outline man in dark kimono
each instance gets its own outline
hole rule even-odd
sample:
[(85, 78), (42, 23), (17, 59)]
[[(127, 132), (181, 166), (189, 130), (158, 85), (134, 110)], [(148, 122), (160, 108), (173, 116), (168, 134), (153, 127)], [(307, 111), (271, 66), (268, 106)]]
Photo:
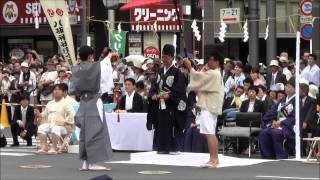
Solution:
[(288, 149), (293, 153), (295, 144), (295, 134), (294, 130), (295, 122), (295, 81), (292, 77), (288, 82), (285, 87), (286, 97), (277, 104), (272, 107), (264, 116), (261, 124), (262, 130), (259, 136), (261, 154), (262, 154), (263, 158), (272, 159), (284, 159), (288, 158)]
[(173, 63), (175, 48), (171, 45), (167, 44), (163, 47), (162, 54), (162, 59), (164, 66), (158, 73), (158, 78), (153, 82), (150, 90), (149, 99), (148, 123), (148, 128), (149, 130), (152, 123), (155, 129), (154, 145), (154, 149), (158, 151), (159, 154), (176, 154), (177, 149), (175, 141), (178, 134), (182, 132), (185, 127), (186, 95), (186, 87), (185, 78), (181, 71), (173, 65)]
[(103, 105), (100, 98), (102, 94), (109, 91), (113, 86), (110, 80), (110, 77), (112, 80), (112, 71), (109, 56), (99, 62), (93, 62), (94, 55), (93, 49), (88, 46), (82, 46), (79, 50), (79, 54), (81, 61), (78, 66), (73, 67), (72, 91), (81, 95), (81, 100), (79, 109), (76, 115), (76, 125), (81, 129), (80, 133), (79, 152), (80, 159), (84, 161), (81, 170), (111, 170), (105, 167), (97, 165), (96, 163), (106, 161), (111, 159), (112, 151), (108, 130), (103, 109)]

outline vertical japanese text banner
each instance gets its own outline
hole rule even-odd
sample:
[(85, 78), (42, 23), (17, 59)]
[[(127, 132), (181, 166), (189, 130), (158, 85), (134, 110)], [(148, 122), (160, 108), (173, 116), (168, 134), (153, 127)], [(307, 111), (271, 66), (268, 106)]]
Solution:
[(122, 54), (122, 57), (125, 57), (126, 39), (126, 33), (125, 31), (121, 31), (120, 34), (118, 30), (113, 30), (111, 33), (111, 48), (119, 53), (119, 55)]
[(69, 18), (67, 2), (64, 0), (40, 0), (41, 5), (48, 21), (57, 41), (63, 55), (65, 59), (71, 66), (75, 64), (76, 64), (76, 60), (75, 56), (73, 40)]

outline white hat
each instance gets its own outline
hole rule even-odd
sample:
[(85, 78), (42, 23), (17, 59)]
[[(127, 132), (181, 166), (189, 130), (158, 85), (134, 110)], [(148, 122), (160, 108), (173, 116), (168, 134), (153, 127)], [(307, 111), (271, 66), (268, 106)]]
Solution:
[(299, 84), (305, 84), (309, 86), (309, 81), (307, 79), (303, 78), (302, 77), (299, 81)]
[(20, 67), (29, 68), (29, 66), (27, 62), (22, 62), (21, 65), (22, 66)]
[(312, 98), (317, 99), (317, 95), (319, 94), (319, 90), (317, 86), (313, 84), (309, 85), (309, 91), (308, 96), (310, 96)]
[(278, 60), (271, 60), (269, 67), (270, 66), (275, 66), (280, 67), (279, 64)]
[(224, 63), (226, 63), (232, 60), (229, 58), (224, 58)]

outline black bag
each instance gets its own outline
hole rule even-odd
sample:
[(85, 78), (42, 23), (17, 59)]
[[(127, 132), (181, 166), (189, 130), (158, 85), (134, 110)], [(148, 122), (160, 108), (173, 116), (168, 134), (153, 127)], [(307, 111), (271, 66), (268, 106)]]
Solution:
[(52, 85), (48, 85), (50, 86), (46, 86), (42, 89), (41, 93), (43, 96), (47, 96), (53, 92), (54, 88), (54, 86)]

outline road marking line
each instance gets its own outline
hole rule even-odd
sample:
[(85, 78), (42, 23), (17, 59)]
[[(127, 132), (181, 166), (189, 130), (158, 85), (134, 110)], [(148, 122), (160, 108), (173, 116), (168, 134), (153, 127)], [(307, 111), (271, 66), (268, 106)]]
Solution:
[(30, 153), (35, 152), (36, 152), (36, 148), (24, 149), (18, 149), (8, 148), (4, 148), (0, 150), (2, 151), (0, 152), (32, 152)]
[(274, 179), (288, 179), (303, 180), (320, 180), (320, 178), (315, 178), (301, 177), (292, 177), (278, 176), (256, 176), (256, 178), (260, 178), (267, 179), (271, 178)]
[(0, 152), (0, 155), (3, 156), (28, 156), (33, 155), (35, 154), (31, 154), (27, 153), (29, 154), (25, 153), (14, 153)]

